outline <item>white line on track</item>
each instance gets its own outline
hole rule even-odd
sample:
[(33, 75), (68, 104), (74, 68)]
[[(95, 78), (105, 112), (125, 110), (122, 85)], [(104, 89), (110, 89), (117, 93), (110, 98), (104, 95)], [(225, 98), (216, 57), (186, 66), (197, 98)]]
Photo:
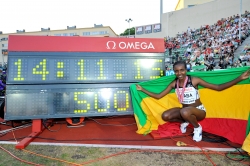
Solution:
[[(174, 150), (193, 151), (198, 150), (196, 151), (201, 151), (201, 149), (200, 148), (190, 147), (186, 147), (168, 146), (151, 146), (133, 145), (116, 145), (98, 144), (79, 144), (61, 143), (51, 143), (37, 142), (33, 142), (29, 144), (32, 145), (42, 145), (59, 146), (74, 146), (91, 147), (109, 148), (117, 148), (134, 149), (143, 149), (160, 150)], [(222, 151), (225, 152), (232, 151), (236, 151), (236, 149), (234, 148), (215, 148), (207, 147), (203, 147), (202, 146), (203, 150)], [(4, 141), (0, 141), (0, 144), (17, 144), (16, 142)]]

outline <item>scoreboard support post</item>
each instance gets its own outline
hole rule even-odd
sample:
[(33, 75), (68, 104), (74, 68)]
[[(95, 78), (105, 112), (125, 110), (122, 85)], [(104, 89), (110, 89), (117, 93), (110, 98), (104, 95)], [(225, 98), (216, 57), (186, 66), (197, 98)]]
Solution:
[(29, 134), (27, 138), (25, 138), (14, 147), (17, 149), (23, 149), (27, 146), (35, 139), (35, 137), (42, 133), (42, 132), (44, 129), (44, 127), (42, 125), (42, 120), (40, 119), (35, 119), (37, 120), (32, 120), (32, 133), (30, 135)]

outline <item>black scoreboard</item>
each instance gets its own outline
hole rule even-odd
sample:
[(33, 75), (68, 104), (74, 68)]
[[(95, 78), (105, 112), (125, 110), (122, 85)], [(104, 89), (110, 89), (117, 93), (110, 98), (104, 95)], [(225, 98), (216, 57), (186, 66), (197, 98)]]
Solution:
[[(85, 48), (83, 51), (70, 51), (60, 50), (62, 45), (69, 37), (41, 37), (9, 36), (9, 47), (6, 96), (6, 107), (5, 120), (62, 118), (73, 117), (101, 116), (114, 115), (122, 115), (133, 114), (133, 111), (129, 87), (133, 83), (155, 79), (163, 76), (164, 64), (164, 54), (155, 50), (154, 41), (151, 45), (152, 50), (136, 50), (128, 52), (125, 50), (110, 50), (113, 52), (98, 51), (94, 52)], [(100, 40), (100, 38), (81, 38), (81, 40), (92, 42)], [(48, 45), (49, 40), (57, 40), (55, 46)], [(71, 40), (69, 45), (75, 47)], [(37, 45), (29, 44), (36, 41)], [(69, 38), (73, 40), (80, 38)], [(120, 40), (114, 39), (116, 43)], [(130, 41), (134, 39), (124, 39)], [(23, 46), (17, 45), (19, 42)], [(29, 49), (34, 47), (36, 50)], [(63, 49), (72, 49), (63, 47)], [(74, 44), (79, 44), (79, 41)], [(40, 42), (37, 42), (38, 38)], [(132, 48), (130, 43), (130, 49)]]
[(15, 84), (60, 83), (85, 83), (118, 82), (136, 82), (159, 78), (163, 73), (162, 67), (164, 60), (162, 55), (158, 53), (91, 53), (87, 52), (79, 53), (58, 53), (44, 52), (40, 53), (32, 52), (10, 52), (8, 62), (8, 84)]

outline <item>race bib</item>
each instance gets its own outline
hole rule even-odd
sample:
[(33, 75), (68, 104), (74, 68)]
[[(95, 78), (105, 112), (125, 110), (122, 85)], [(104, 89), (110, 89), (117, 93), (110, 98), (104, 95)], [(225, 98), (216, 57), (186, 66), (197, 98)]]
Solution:
[[(195, 103), (196, 97), (197, 93), (196, 95), (196, 90), (192, 87), (186, 87), (185, 90), (183, 98), (183, 102), (181, 103), (186, 104), (190, 104)], [(181, 95), (182, 89), (183, 88), (179, 88), (180, 95)], [(179, 92), (176, 91), (177, 97), (178, 95), (177, 93)]]

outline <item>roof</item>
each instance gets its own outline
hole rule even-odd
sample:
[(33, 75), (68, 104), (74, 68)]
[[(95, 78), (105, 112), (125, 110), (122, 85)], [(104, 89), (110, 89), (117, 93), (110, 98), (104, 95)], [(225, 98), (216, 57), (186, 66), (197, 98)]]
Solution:
[[(92, 27), (80, 28), (76, 28), (75, 30), (92, 29), (108, 28), (116, 35), (118, 36), (110, 26), (104, 26), (100, 27)], [(51, 30), (51, 29), (48, 31), (34, 31), (19, 33), (21, 34), (25, 33), (29, 33), (44, 32), (51, 32), (68, 30), (73, 30), (75, 29), (61, 29)], [(3, 34), (5, 33), (1, 34), (0, 33), (0, 37), (2, 35), (4, 35), (19, 34), (16, 32), (14, 33), (9, 33)]]

